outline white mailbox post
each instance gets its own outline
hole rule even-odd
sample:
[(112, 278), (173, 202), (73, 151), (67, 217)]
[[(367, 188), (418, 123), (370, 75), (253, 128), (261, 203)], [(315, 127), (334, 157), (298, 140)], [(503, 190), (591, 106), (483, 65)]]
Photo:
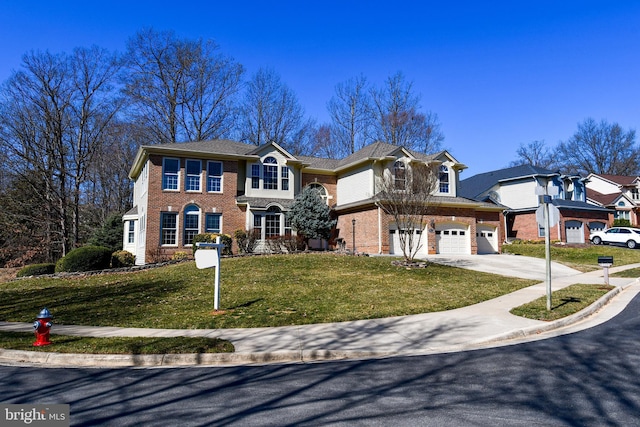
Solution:
[(214, 309), (219, 311), (220, 299), (220, 253), (225, 244), (220, 244), (220, 237), (218, 236), (215, 243), (196, 242), (196, 246), (198, 249), (195, 253), (195, 259), (197, 268), (202, 269), (211, 268), (215, 268), (214, 291)]

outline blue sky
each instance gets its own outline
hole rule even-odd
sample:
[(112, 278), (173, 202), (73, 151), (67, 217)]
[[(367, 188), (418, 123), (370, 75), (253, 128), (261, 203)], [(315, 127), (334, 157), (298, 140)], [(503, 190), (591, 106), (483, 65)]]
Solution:
[(551, 146), (570, 137), (586, 117), (618, 123), (625, 129), (640, 129), (640, 2), (627, 0), (501, 1), (318, 1), (276, 2), (254, 1), (113, 1), (109, 2), (0, 0), (0, 81), (4, 81), (20, 64), (22, 55), (29, 50), (71, 51), (72, 47), (96, 45), (123, 52), (127, 38), (143, 27), (174, 30), (181, 37), (214, 39), (226, 53), (244, 65), (249, 75), (261, 67), (273, 67), (296, 93), (307, 114), (321, 122), (327, 121), (326, 105), (338, 83), (362, 73), (374, 85), (400, 70), (422, 96), (422, 109), (438, 113), (445, 136), (445, 147), (460, 161), (469, 166), (462, 178), (509, 165), (519, 144), (541, 139)]

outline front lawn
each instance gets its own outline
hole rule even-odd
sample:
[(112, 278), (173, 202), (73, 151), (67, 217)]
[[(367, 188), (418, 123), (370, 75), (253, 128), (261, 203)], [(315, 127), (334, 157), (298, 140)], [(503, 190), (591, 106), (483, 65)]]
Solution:
[[(640, 263), (640, 250), (608, 245), (585, 245), (580, 247), (576, 247), (571, 245), (562, 245), (552, 244), (550, 248), (551, 260), (557, 262), (561, 263), (580, 271), (585, 272), (601, 269), (598, 265), (597, 261), (599, 256), (614, 256), (614, 266)], [(509, 245), (503, 245), (503, 253), (509, 253), (519, 255), (541, 258), (545, 258), (545, 247), (544, 243), (514, 243)]]
[(214, 328), (259, 327), (333, 322), (405, 315), (454, 309), (494, 298), (534, 284), (538, 281), (506, 277), (434, 264), (422, 269), (408, 269), (391, 265), (391, 257), (358, 257), (329, 254), (301, 254), (227, 258), (221, 261), (221, 312), (213, 313), (213, 290), (214, 270), (199, 270), (190, 262), (137, 272), (66, 278), (31, 278), (0, 284), (0, 321), (32, 322), (43, 307), (48, 307), (54, 317), (53, 324), (66, 324), (158, 328)]

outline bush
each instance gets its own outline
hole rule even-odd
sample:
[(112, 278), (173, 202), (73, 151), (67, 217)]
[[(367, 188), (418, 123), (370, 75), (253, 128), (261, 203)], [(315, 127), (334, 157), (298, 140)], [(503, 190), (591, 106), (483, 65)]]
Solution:
[(253, 253), (255, 250), (259, 241), (260, 237), (259, 233), (255, 230), (252, 229), (247, 232), (243, 230), (239, 229), (234, 232), (234, 237), (235, 237), (238, 248), (241, 253)]
[(613, 222), (613, 227), (620, 227), (618, 226), (626, 227), (630, 227), (631, 225), (631, 224), (630, 220), (626, 219), (615, 219)]
[(127, 251), (122, 250), (114, 252), (111, 256), (111, 268), (132, 267), (135, 263), (135, 256), (131, 253)]
[(106, 220), (102, 227), (96, 230), (94, 234), (89, 241), (89, 245), (94, 246), (98, 246), (110, 248), (111, 252), (122, 250), (123, 236), (123, 228), (122, 215), (118, 214), (111, 214)]
[(112, 251), (108, 248), (99, 246), (84, 246), (71, 251), (57, 262), (55, 272), (78, 272), (99, 270), (106, 269), (110, 267)]
[(232, 255), (232, 250), (231, 248), (232, 244), (232, 240), (231, 236), (225, 234), (209, 233), (201, 233), (194, 236), (193, 243), (193, 253), (195, 254), (197, 248), (196, 243), (198, 242), (215, 243), (218, 236), (221, 238), (221, 243), (225, 245), (222, 249), (221, 255)]
[(17, 272), (17, 277), (38, 276), (38, 275), (53, 274), (55, 271), (55, 263), (43, 263), (41, 264), (35, 264), (26, 266)]
[(188, 259), (188, 253), (183, 251), (178, 251), (173, 254), (171, 259), (174, 261), (181, 261), (187, 259)]

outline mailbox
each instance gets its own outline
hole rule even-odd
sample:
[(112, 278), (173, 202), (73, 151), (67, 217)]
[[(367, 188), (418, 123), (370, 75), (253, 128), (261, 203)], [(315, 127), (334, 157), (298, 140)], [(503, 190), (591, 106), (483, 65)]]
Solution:
[(613, 264), (613, 256), (599, 256), (598, 258), (598, 262), (599, 266), (604, 267), (611, 267)]

